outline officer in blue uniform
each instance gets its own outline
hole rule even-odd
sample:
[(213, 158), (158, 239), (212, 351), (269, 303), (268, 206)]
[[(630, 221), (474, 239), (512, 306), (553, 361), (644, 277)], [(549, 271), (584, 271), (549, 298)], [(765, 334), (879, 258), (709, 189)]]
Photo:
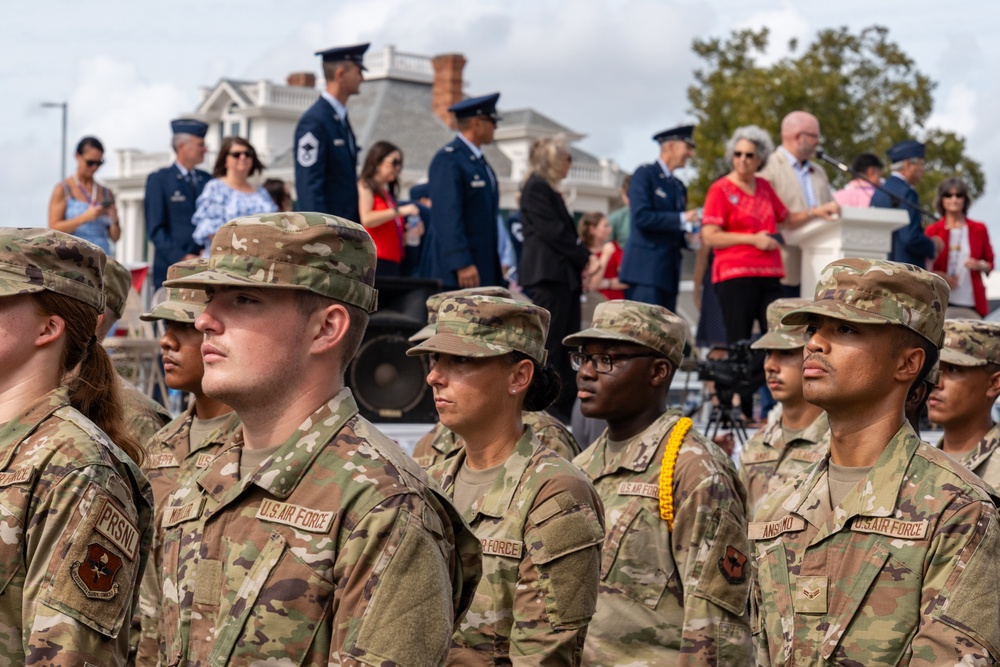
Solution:
[(176, 156), (175, 161), (171, 166), (153, 172), (147, 178), (145, 189), (144, 210), (147, 235), (155, 248), (152, 272), (153, 288), (158, 289), (166, 277), (166, 273), (169, 266), (179, 261), (196, 257), (203, 248), (192, 239), (194, 228), (192, 220), (196, 207), (196, 200), (211, 177), (210, 173), (194, 168), (203, 161), (206, 151), (204, 138), (208, 129), (207, 123), (191, 119), (178, 119), (171, 122), (173, 136), (172, 146)]
[(492, 142), (496, 124), (500, 119), (496, 111), (499, 93), (469, 99), (448, 108), (455, 115), (458, 133), (455, 139), (437, 152), (430, 165), (429, 172), (430, 196), (433, 203), (433, 223), (425, 236), (419, 275), (441, 280), (445, 289), (451, 289), (504, 284), (498, 251), (499, 197), (497, 177), (485, 159), (481, 147)]
[(630, 234), (625, 246), (619, 276), (620, 280), (630, 286), (627, 292), (628, 299), (662, 306), (675, 312), (680, 278), (681, 249), (687, 247), (685, 234), (692, 232), (697, 214), (696, 210), (687, 210), (687, 187), (673, 175), (674, 171), (683, 167), (694, 154), (693, 125), (684, 125), (660, 132), (652, 138), (660, 144), (660, 156), (656, 162), (640, 166), (632, 176), (628, 193), (631, 219)]
[[(906, 211), (909, 217), (909, 223), (904, 227), (892, 232), (892, 244), (889, 260), (912, 264), (924, 269), (927, 259), (933, 260), (943, 247), (943, 242), (936, 238), (932, 239), (925, 236), (919, 205), (919, 198), (914, 186), (919, 184), (924, 174), (925, 145), (911, 139), (893, 145), (887, 152), (892, 171), (882, 186), (892, 195), (877, 190), (871, 199), (870, 206), (881, 208), (901, 208)], [(903, 201), (911, 202), (912, 206), (907, 206)]]
[(358, 93), (364, 77), (363, 57), (370, 44), (366, 43), (350, 46), (333, 48), (314, 54), (321, 56), (326, 87), (321, 96), (300, 119), (295, 131), (294, 139), (297, 210), (327, 213), (359, 222), (357, 179), (357, 160), (359, 148), (349, 120), (346, 105), (349, 97)]

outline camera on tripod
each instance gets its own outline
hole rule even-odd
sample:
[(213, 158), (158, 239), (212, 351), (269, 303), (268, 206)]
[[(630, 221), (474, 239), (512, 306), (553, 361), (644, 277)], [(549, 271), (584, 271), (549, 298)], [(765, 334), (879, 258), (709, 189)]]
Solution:
[[(733, 405), (734, 394), (753, 392), (762, 385), (765, 379), (764, 364), (767, 353), (763, 350), (756, 350), (751, 348), (752, 339), (745, 339), (723, 346), (714, 346), (709, 353), (709, 357), (714, 354), (718, 358), (710, 358), (697, 362), (699, 380), (715, 382), (715, 400), (705, 433), (713, 439), (721, 427), (731, 429), (742, 444), (747, 437), (744, 419), (741, 410)], [(725, 358), (719, 358), (717, 354), (725, 352)]]

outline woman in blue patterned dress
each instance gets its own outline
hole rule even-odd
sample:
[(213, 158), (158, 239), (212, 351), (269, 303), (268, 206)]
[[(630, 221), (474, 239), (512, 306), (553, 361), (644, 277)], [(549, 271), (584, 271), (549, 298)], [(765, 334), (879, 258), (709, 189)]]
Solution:
[(85, 239), (103, 249), (106, 254), (111, 255), (111, 242), (119, 240), (121, 233), (113, 196), (110, 189), (95, 182), (95, 174), (103, 163), (104, 146), (97, 138), (88, 136), (83, 138), (77, 145), (75, 156), (78, 163), (76, 173), (60, 182), (55, 188), (50, 199), (48, 222), (48, 227)]

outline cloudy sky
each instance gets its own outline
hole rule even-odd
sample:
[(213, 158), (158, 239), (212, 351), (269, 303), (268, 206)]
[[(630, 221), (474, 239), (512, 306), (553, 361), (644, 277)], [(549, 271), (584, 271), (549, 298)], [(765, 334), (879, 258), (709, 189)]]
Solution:
[[(468, 60), (465, 76), (468, 94), (502, 91), (501, 107), (532, 107), (587, 135), (582, 146), (629, 169), (655, 156), (651, 133), (687, 118), (686, 89), (699, 62), (689, 49), (693, 37), (726, 36), (735, 28), (769, 26), (773, 44), (784, 45), (792, 36), (808, 42), (818, 29), (846, 25), (856, 31), (872, 23), (888, 26), (891, 36), (938, 85), (932, 124), (965, 135), (970, 153), (985, 166), (988, 193), (972, 209), (972, 216), (990, 223), (994, 239), (1000, 239), (1000, 135), (992, 126), (1000, 95), (1000, 48), (993, 32), (1000, 23), (1000, 2), (948, 3), (926, 0), (887, 3), (853, 0), (826, 3), (783, 0), (440, 0), (420, 2), (401, 0), (284, 0), (175, 0), (169, 3), (139, 3), (129, 0), (36, 0), (27, 3), (4, 0), (5, 38), (0, 44), (0, 76), (4, 98), (0, 108), (0, 188), (12, 225), (45, 225), (47, 199), (59, 175), (60, 111), (39, 108), (42, 102), (68, 100), (70, 145), (86, 133), (99, 136), (110, 151), (127, 147), (159, 151), (168, 146), (168, 120), (193, 108), (199, 88), (223, 77), (282, 81), (291, 70), (319, 70), (312, 51), (341, 43), (394, 44), (401, 51), (428, 54), (463, 52)], [(114, 175), (113, 158), (99, 176)]]

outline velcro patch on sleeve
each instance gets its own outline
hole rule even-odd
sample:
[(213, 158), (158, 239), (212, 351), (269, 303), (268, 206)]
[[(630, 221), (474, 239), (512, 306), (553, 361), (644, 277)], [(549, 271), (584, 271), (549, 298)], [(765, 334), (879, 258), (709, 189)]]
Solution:
[(259, 508), (255, 518), (291, 526), (308, 532), (323, 533), (328, 532), (333, 521), (335, 513), (331, 511), (320, 511), (297, 505), (264, 499)]
[(659, 486), (656, 484), (633, 482), (621, 482), (617, 490), (618, 495), (639, 496), (657, 499), (659, 498)]
[(805, 528), (805, 520), (800, 516), (789, 515), (778, 520), (767, 522), (751, 522), (748, 527), (748, 533), (749, 539), (754, 541), (772, 539), (783, 533), (800, 531)]
[(18, 468), (0, 473), (0, 487), (4, 487), (19, 484), (28, 483), (34, 478), (35, 466), (24, 466)]
[(855, 518), (852, 524), (852, 530), (858, 532), (876, 534), (908, 540), (919, 540), (925, 538), (928, 527), (928, 520), (914, 521), (908, 521), (900, 520), (889, 517), (866, 517), (860, 516)]
[(135, 560), (139, 550), (140, 533), (134, 524), (122, 511), (117, 508), (111, 499), (105, 499), (104, 506), (100, 511), (97, 523), (95, 525), (95, 530), (116, 546), (131, 560)]

